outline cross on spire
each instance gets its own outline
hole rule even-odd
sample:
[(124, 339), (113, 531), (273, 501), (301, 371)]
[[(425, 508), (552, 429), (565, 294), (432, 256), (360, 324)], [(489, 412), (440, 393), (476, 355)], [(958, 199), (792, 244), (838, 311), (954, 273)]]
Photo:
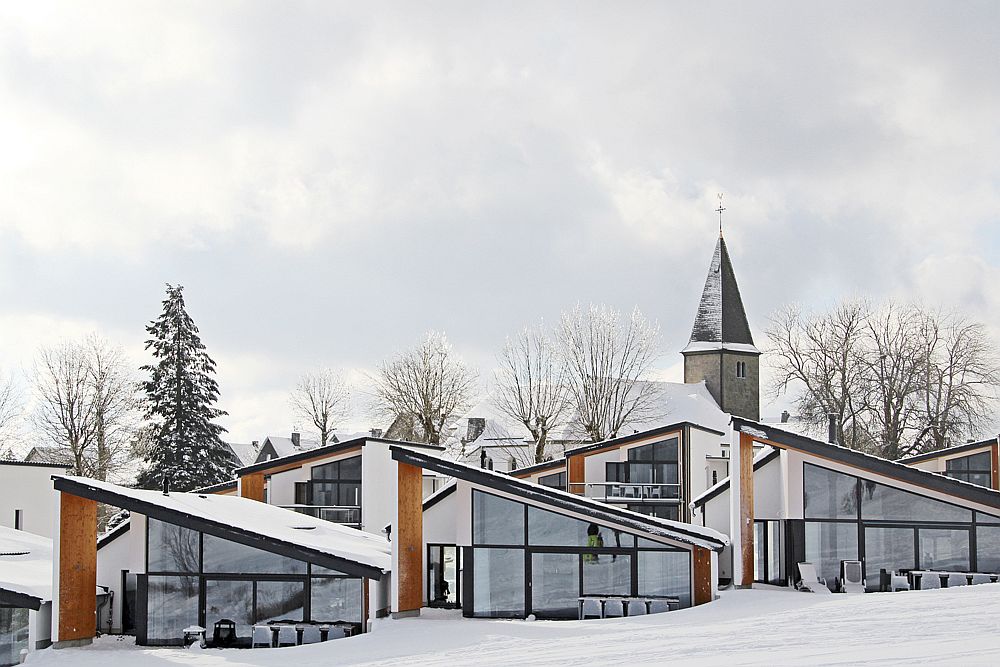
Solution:
[(717, 197), (719, 201), (719, 208), (715, 209), (719, 214), (719, 225), (720, 237), (722, 237), (722, 214), (726, 209), (722, 205), (723, 193), (718, 193)]

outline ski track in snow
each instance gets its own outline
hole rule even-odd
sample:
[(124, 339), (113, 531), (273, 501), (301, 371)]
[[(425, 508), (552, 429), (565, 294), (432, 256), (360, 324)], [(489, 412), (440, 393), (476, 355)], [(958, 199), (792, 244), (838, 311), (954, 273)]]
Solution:
[(698, 608), (632, 619), (532, 622), (460, 618), (459, 613), (425, 609), (422, 618), (379, 622), (375, 632), (356, 638), (297, 648), (242, 650), (143, 649), (108, 636), (85, 648), (42, 651), (29, 656), (30, 667), (194, 666), (199, 667), (317, 667), (329, 665), (399, 665), (416, 666), (495, 665), (547, 665), (586, 666), (619, 664), (750, 665), (942, 665), (1000, 664), (1000, 583), (952, 589), (886, 594), (818, 596), (777, 589), (725, 592), (721, 600)]

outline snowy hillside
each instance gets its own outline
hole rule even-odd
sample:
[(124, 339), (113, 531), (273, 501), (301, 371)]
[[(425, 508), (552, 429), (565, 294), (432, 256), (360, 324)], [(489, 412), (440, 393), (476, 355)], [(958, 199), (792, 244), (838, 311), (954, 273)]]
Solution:
[(457, 613), (425, 609), (423, 618), (380, 622), (376, 632), (361, 637), (298, 648), (241, 650), (138, 649), (109, 636), (84, 649), (47, 650), (32, 655), (27, 664), (36, 667), (116, 667), (150, 665), (294, 667), (324, 667), (328, 665), (477, 665), (609, 665), (613, 664), (758, 665), (791, 664), (827, 665), (960, 664), (996, 664), (1000, 655), (1000, 633), (996, 633), (996, 620), (1000, 615), (1000, 583), (970, 587), (887, 594), (814, 596), (781, 589), (726, 592), (717, 603), (682, 611), (630, 619), (548, 622), (499, 621), (462, 619)]

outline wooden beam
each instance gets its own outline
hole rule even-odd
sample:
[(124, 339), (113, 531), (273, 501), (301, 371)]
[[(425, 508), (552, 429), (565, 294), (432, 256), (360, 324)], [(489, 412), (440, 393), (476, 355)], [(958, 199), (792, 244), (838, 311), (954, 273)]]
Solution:
[(1000, 441), (994, 442), (991, 448), (991, 485), (994, 490), (1000, 490)]
[(62, 492), (60, 496), (59, 547), (58, 632), (57, 642), (66, 645), (90, 643), (96, 633), (96, 580), (97, 558), (97, 502)]
[(692, 552), (693, 570), (693, 580), (694, 596), (693, 605), (697, 606), (712, 601), (712, 582), (711, 553), (709, 550), (701, 547), (694, 547)]
[(754, 570), (754, 509), (753, 448), (754, 438), (750, 435), (741, 432), (739, 437), (740, 495), (741, 514), (740, 519), (740, 554), (742, 566), (741, 586), (748, 587), (752, 586)]
[(585, 481), (585, 457), (582, 455), (574, 455), (567, 458), (567, 475), (568, 491), (581, 495), (585, 495), (585, 488), (583, 485)]
[(423, 546), (422, 523), (422, 468), (399, 462), (397, 466), (397, 498), (398, 502), (396, 534), (392, 537), (396, 543), (398, 572), (394, 573), (398, 588), (398, 608), (396, 612), (403, 613), (417, 611), (422, 607), (423, 593)]
[(261, 502), (265, 502), (265, 482), (264, 473), (253, 473), (240, 478), (240, 496)]

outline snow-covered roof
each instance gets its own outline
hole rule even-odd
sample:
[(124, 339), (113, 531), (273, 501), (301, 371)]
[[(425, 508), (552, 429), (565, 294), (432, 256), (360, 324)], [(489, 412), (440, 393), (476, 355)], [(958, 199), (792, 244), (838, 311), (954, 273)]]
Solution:
[[(643, 388), (653, 388), (654, 394), (648, 418), (626, 423), (619, 431), (619, 436), (644, 431), (681, 422), (688, 422), (721, 432), (728, 431), (730, 416), (721, 410), (703, 381), (695, 383), (685, 383), (654, 381), (643, 381), (638, 384)], [(477, 439), (465, 445), (465, 452), (475, 452), (480, 445), (495, 446), (508, 446), (526, 439), (531, 441), (531, 434), (524, 426), (499, 412), (488, 397), (457, 420), (453, 438), (466, 437), (469, 419), (477, 417), (486, 419), (485, 430)], [(549, 433), (549, 442), (580, 443), (588, 440), (587, 434), (582, 429), (579, 418), (575, 413), (567, 419), (566, 424)]]
[(239, 443), (227, 442), (227, 444), (237, 458), (240, 466), (250, 465), (255, 461), (261, 445), (252, 443)]
[(46, 601), (52, 600), (52, 565), (53, 549), (52, 540), (23, 531), (0, 526), (0, 589)]
[(270, 442), (279, 458), (285, 456), (299, 452), (313, 449), (321, 445), (318, 441), (304, 438), (300, 438), (297, 446), (290, 437), (276, 436), (269, 436), (265, 437), (264, 442)]
[(395, 460), (402, 461), (425, 468), (430, 468), (453, 477), (506, 492), (537, 504), (586, 515), (597, 521), (607, 522), (639, 533), (668, 539), (714, 550), (720, 550), (730, 543), (728, 537), (714, 529), (637, 513), (576, 494), (553, 488), (543, 486), (505, 474), (480, 468), (434, 456), (427, 452), (394, 444), (390, 449)]
[(711, 262), (692, 330), (689, 344), (682, 352), (695, 352), (707, 349), (719, 349), (719, 347), (702, 348), (701, 344), (723, 344), (744, 346), (743, 351), (760, 354), (754, 344), (732, 265), (724, 239), (720, 234)]
[[(386, 538), (264, 503), (237, 496), (172, 492), (166, 495), (159, 491), (133, 489), (87, 478), (69, 476), (54, 478), (57, 490), (89, 498), (189, 527), (266, 550), (274, 550), (283, 546), (297, 549), (307, 557), (311, 554), (321, 554), (383, 572), (391, 568), (390, 545)], [(328, 565), (335, 569), (344, 569), (338, 565)], [(378, 578), (373, 572), (367, 576)]]
[[(71, 450), (67, 447), (45, 446), (34, 446), (28, 453), (25, 458), (25, 462), (37, 463), (56, 464), (62, 465), (68, 468), (72, 467), (76, 464)], [(93, 456), (88, 451), (86, 455), (89, 458)]]

